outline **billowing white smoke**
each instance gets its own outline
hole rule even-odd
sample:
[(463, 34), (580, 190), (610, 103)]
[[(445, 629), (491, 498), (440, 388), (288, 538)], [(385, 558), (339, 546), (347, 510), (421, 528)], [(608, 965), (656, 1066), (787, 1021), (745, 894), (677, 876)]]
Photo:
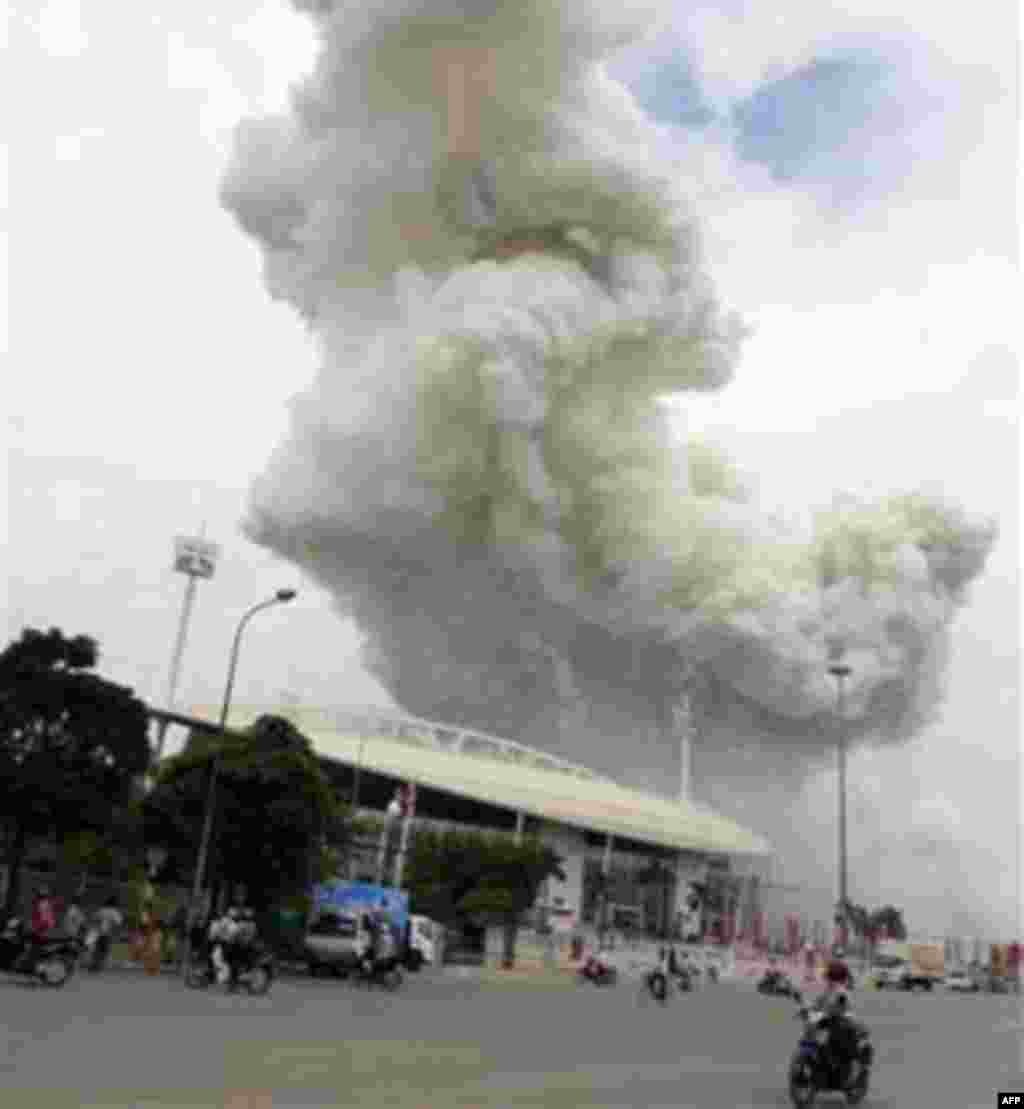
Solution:
[[(585, 0), (306, 3), (322, 30), (323, 50), (317, 72), (295, 94), (292, 116), (243, 126), (224, 202), (264, 249), (269, 289), (301, 311), (323, 344), (323, 365), (315, 384), (293, 404), (292, 430), (254, 490), (248, 533), (324, 583), (365, 633), (368, 664), (404, 709), (532, 742), (661, 792), (676, 792), (680, 761), (674, 710), (688, 689), (699, 712), (698, 781), (731, 783), (723, 807), (764, 792), (740, 786), (743, 764), (758, 782), (771, 775), (795, 789), (828, 748), (835, 693), (826, 672), (830, 653), (842, 647), (851, 668), (847, 712), (852, 736), (903, 739), (937, 704), (947, 628), (964, 587), (982, 568), (995, 532), (935, 498), (917, 496), (838, 506), (818, 519), (812, 536), (782, 535), (748, 504), (727, 464), (707, 445), (676, 443), (658, 405), (659, 395), (727, 385), (743, 339), (740, 325), (720, 312), (702, 264), (696, 227), (667, 166), (657, 164), (658, 132), (600, 67), (600, 58), (655, 21), (656, 8)], [(445, 150), (442, 51), (472, 42), (474, 51), (494, 47), (491, 96), (482, 106), (481, 159), (493, 172), (490, 213), (476, 178)], [(501, 242), (527, 239), (539, 244), (505, 259)]]

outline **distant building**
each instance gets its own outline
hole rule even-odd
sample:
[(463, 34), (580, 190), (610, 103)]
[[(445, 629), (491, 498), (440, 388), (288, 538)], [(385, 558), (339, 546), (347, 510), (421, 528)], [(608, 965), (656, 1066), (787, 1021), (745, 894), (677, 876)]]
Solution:
[[(565, 882), (553, 880), (539, 898), (539, 906), (566, 929), (597, 925), (599, 913), (598, 877), (607, 864), (609, 923), (654, 934), (671, 928), (685, 909), (688, 880), (706, 876), (708, 868), (729, 870), (731, 859), (762, 860), (771, 853), (770, 845), (760, 836), (692, 801), (673, 801), (629, 789), (590, 770), (517, 743), (450, 725), (416, 719), (389, 710), (309, 710), (292, 705), (235, 708), (229, 726), (243, 729), (265, 713), (286, 717), (310, 740), (340, 792), (367, 813), (383, 814), (398, 785), (416, 783), (416, 823), (435, 823), (536, 834), (564, 856)], [(365, 843), (355, 854), (352, 877), (372, 878), (379, 864), (377, 843)], [(193, 709), (193, 718), (214, 721), (218, 712), (208, 705)]]

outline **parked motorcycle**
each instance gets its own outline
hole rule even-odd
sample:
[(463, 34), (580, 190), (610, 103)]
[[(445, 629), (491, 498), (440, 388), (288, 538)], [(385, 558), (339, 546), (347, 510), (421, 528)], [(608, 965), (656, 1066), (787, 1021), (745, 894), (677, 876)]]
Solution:
[(797, 1050), (791, 1061), (789, 1073), (789, 1092), (791, 1100), (796, 1109), (806, 1109), (814, 1105), (818, 1093), (833, 1092), (842, 1093), (850, 1105), (860, 1104), (867, 1096), (873, 1059), (873, 1048), (866, 1033), (859, 1035), (850, 1061), (846, 1062), (838, 1058), (830, 1045), (831, 1018), (819, 1009), (800, 1005), (797, 1016), (805, 1024)]
[(16, 917), (9, 919), (0, 937), (0, 971), (12, 974), (20, 974), (34, 979), (51, 988), (58, 988), (66, 984), (73, 973), (81, 953), (81, 945), (73, 938), (66, 936), (56, 936), (36, 942), (27, 933), (22, 919)]
[(615, 985), (618, 979), (618, 970), (592, 955), (578, 971), (579, 979), (584, 982), (589, 982), (597, 986), (608, 986)]

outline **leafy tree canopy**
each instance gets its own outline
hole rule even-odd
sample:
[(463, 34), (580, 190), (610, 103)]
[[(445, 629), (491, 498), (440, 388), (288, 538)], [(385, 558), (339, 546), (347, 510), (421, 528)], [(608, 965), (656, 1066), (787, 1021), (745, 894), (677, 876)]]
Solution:
[(866, 938), (878, 937), (883, 930), (889, 938), (902, 941), (906, 939), (907, 933), (901, 910), (889, 905), (871, 912), (863, 906), (847, 901), (846, 910), (847, 918), (854, 934)]
[(405, 884), (410, 893), (413, 910), (438, 920), (451, 927), (468, 918), (483, 923), (501, 925), (505, 932), (505, 966), (513, 963), (516, 930), (521, 916), (535, 904), (540, 885), (551, 876), (565, 880), (560, 858), (555, 851), (534, 837), (526, 837), (518, 843), (509, 834), (454, 830), (443, 832), (432, 829), (420, 829), (411, 843), (405, 873)]
[(86, 636), (67, 637), (56, 627), (44, 632), (28, 628), (0, 654), (0, 795), (5, 799), (0, 818), (12, 874), (6, 906), (9, 910), (18, 897), (18, 877), (29, 839), (54, 837), (58, 842), (87, 830), (102, 834), (108, 832), (115, 815), (130, 802), (134, 785), (149, 767), (148, 718), (145, 704), (128, 688), (112, 683), (94, 672), (100, 657), (96, 641)]
[(261, 907), (304, 890), (310, 882), (326, 878), (334, 857), (325, 845), (341, 846), (349, 834), (347, 808), (339, 801), (308, 740), (287, 720), (267, 715), (242, 732), (218, 733), (194, 730), (181, 753), (162, 764), (153, 789), (143, 804), (146, 842), (163, 844), (171, 854), (171, 865), (184, 872), (193, 868), (201, 832), (211, 758), (219, 756), (214, 829), (210, 849), (208, 878), (245, 886), (253, 903)]

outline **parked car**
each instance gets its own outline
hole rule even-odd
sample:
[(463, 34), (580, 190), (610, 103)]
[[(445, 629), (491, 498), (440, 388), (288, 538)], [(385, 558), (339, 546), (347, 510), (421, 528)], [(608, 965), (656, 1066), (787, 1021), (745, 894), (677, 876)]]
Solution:
[(975, 993), (980, 992), (981, 984), (978, 976), (970, 973), (966, 968), (955, 968), (946, 975), (945, 986), (949, 991)]

